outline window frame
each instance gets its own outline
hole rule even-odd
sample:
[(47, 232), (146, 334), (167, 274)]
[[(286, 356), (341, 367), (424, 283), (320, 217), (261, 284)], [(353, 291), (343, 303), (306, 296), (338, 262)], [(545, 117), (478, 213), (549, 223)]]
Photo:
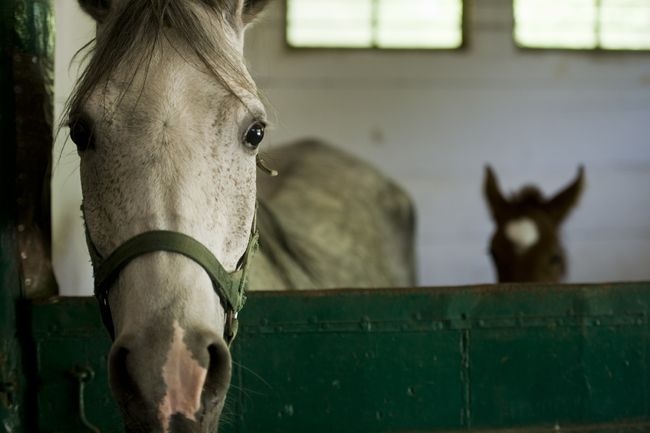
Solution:
[[(604, 48), (598, 43), (596, 47), (592, 48), (549, 47), (540, 47), (524, 45), (518, 42), (515, 33), (517, 24), (515, 10), (515, 0), (511, 0), (511, 18), (512, 24), (511, 35), (511, 39), (516, 49), (522, 52), (527, 52), (536, 53), (540, 52), (547, 53), (590, 54), (597, 54), (599, 57), (608, 54), (615, 56), (645, 56), (650, 55), (650, 48), (640, 49), (618, 48)], [(600, 7), (600, 0), (592, 0), (597, 2)], [(600, 30), (600, 24), (596, 27)]]
[(461, 3), (461, 42), (459, 46), (453, 48), (433, 47), (429, 48), (421, 47), (408, 48), (404, 47), (385, 47), (377, 46), (375, 41), (369, 46), (362, 47), (330, 46), (294, 46), (289, 43), (288, 26), (288, 4), (290, 0), (285, 0), (281, 2), (282, 8), (282, 22), (284, 26), (283, 37), (285, 49), (293, 51), (308, 52), (373, 52), (390, 53), (394, 52), (399, 53), (453, 53), (465, 51), (469, 47), (468, 16), (468, 0), (459, 0)]

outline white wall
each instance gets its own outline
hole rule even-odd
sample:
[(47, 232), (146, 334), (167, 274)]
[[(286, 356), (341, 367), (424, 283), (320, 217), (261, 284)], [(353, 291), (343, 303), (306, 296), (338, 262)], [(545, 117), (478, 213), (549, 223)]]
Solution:
[[(53, 263), (61, 294), (72, 295), (92, 294), (92, 272), (86, 247), (80, 209), (81, 201), (81, 192), (78, 166), (79, 162), (74, 144), (68, 140), (68, 128), (62, 128), (59, 133), (54, 146), (52, 190), (52, 211)], [(94, 23), (83, 14), (74, 0), (55, 0), (56, 38), (55, 61), (55, 117), (59, 122), (67, 98), (73, 87), (79, 72), (80, 56), (76, 61), (72, 61), (74, 54), (94, 36)]]
[[(250, 68), (266, 96), (274, 125), (269, 136), (271, 144), (308, 136), (321, 137), (375, 163), (401, 183), (417, 201), (419, 225), (418, 245), (421, 284), (439, 285), (493, 282), (493, 273), (485, 248), (492, 229), (480, 191), (484, 163), (494, 164), (505, 190), (512, 190), (527, 182), (537, 182), (548, 194), (556, 191), (574, 177), (578, 163), (586, 164), (588, 185), (581, 204), (565, 227), (565, 238), (571, 262), (570, 281), (600, 281), (650, 279), (650, 54), (630, 53), (531, 52), (515, 49), (511, 39), (511, 13), (509, 0), (474, 0), (469, 2), (469, 47), (459, 52), (303, 51), (287, 49), (283, 41), (282, 2), (278, 2), (247, 36), (247, 52)], [(74, 159), (65, 157), (55, 173), (65, 179), (54, 187), (55, 225), (55, 263), (63, 292), (76, 293), (90, 290), (88, 260), (73, 258), (84, 247), (77, 200), (59, 197), (60, 185), (76, 190), (78, 183)], [(92, 27), (74, 18), (79, 25), (70, 26), (66, 14), (57, 24), (77, 34)], [(67, 86), (56, 86), (64, 93)], [(70, 44), (72, 35), (62, 42)], [(56, 0), (68, 4), (72, 0)]]

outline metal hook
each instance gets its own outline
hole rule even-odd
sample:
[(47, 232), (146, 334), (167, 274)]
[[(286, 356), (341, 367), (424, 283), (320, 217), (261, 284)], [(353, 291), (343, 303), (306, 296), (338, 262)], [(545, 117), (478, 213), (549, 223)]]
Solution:
[(90, 367), (84, 366), (76, 366), (70, 373), (77, 380), (79, 387), (79, 396), (78, 407), (80, 420), (85, 427), (94, 433), (101, 433), (100, 429), (88, 421), (85, 411), (85, 400), (84, 396), (85, 390), (85, 384), (91, 381), (94, 377), (94, 372)]
[(267, 174), (271, 176), (272, 177), (278, 176), (279, 172), (276, 170), (272, 169), (268, 167), (263, 159), (258, 155), (257, 154), (256, 161), (257, 167)]

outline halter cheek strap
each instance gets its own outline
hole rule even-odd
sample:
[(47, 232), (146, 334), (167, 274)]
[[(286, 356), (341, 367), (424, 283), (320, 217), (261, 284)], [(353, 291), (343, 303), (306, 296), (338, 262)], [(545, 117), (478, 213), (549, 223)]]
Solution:
[(194, 238), (179, 232), (160, 230), (145, 232), (130, 239), (115, 249), (105, 260), (99, 253), (91, 238), (86, 225), (86, 238), (94, 269), (95, 295), (99, 303), (102, 319), (111, 337), (114, 338), (114, 326), (108, 300), (109, 291), (121, 271), (134, 259), (142, 255), (159, 251), (163, 251), (181, 254), (199, 264), (207, 273), (212, 281), (213, 287), (224, 305), (226, 312), (226, 323), (224, 333), (224, 338), (229, 345), (235, 338), (238, 326), (237, 315), (244, 305), (246, 298), (247, 278), (251, 260), (258, 244), (258, 233), (254, 216), (251, 233), (247, 247), (241, 262), (241, 268), (229, 274), (208, 248)]

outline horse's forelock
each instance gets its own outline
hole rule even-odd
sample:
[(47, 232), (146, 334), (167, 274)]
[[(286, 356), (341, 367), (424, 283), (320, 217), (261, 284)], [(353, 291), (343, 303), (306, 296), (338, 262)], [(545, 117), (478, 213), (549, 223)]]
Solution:
[(545, 201), (544, 196), (540, 189), (531, 185), (529, 185), (524, 187), (518, 192), (512, 195), (510, 199), (511, 204), (519, 208), (534, 208), (542, 206)]
[[(239, 54), (227, 43), (223, 40), (229, 28), (236, 29), (233, 9), (236, 5), (236, 0), (131, 0), (120, 3), (103, 24), (104, 28), (95, 40), (82, 49), (90, 49), (90, 61), (82, 74), (66, 108), (67, 115), (78, 112), (95, 87), (104, 83), (114, 72), (118, 66), (128, 58), (138, 58), (136, 67), (132, 68), (131, 83), (135, 78), (137, 72), (149, 65), (158, 41), (167, 37), (164, 32), (170, 30), (191, 49), (200, 61), (207, 69), (226, 89), (243, 102), (241, 91), (257, 96), (257, 89), (244, 70)], [(222, 30), (206, 24), (205, 13), (213, 14)], [(125, 94), (129, 89), (128, 85), (122, 90)]]

